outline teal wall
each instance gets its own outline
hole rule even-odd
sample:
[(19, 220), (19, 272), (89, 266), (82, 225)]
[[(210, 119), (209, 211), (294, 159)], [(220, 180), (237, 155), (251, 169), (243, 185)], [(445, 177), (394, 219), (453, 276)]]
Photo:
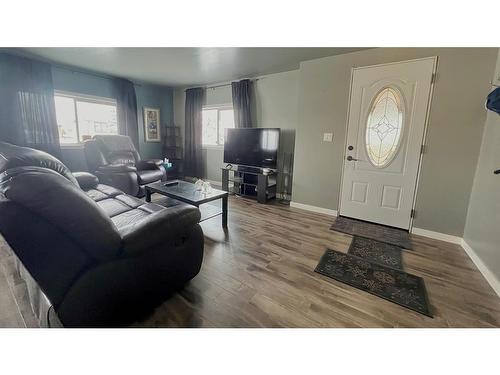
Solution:
[(151, 158), (162, 158), (161, 147), (161, 143), (144, 141), (144, 122), (143, 107), (153, 107), (160, 108), (160, 122), (163, 128), (160, 130), (162, 137), (164, 133), (163, 127), (173, 125), (173, 92), (172, 88), (153, 85), (138, 85), (134, 88), (136, 89), (139, 133), (139, 145), (141, 157), (146, 159)]
[[(139, 135), (139, 152), (143, 158), (162, 158), (161, 147), (161, 143), (151, 142), (144, 142), (143, 115), (143, 106), (160, 108), (160, 119), (162, 127), (173, 124), (173, 89), (169, 87), (149, 84), (136, 84), (137, 107)], [(54, 89), (57, 90), (109, 98), (116, 98), (116, 89), (113, 80), (113, 76), (108, 78), (103, 75), (97, 75), (92, 72), (78, 71), (74, 71), (70, 68), (54, 67), (52, 69)], [(62, 150), (63, 160), (71, 170), (76, 171), (87, 170), (82, 148), (66, 148)]]

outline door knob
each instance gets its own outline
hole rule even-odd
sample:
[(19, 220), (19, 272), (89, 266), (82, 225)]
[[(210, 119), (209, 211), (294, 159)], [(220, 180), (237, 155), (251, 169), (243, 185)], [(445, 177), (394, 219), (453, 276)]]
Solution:
[(356, 159), (349, 155), (348, 157), (347, 155), (347, 161), (358, 161), (360, 160)]

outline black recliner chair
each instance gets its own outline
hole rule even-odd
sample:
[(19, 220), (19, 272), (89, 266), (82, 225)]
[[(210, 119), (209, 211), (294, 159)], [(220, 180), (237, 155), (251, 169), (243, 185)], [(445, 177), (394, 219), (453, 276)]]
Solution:
[[(197, 208), (172, 200), (166, 201), (165, 206), (146, 202), (126, 194), (115, 188), (101, 184), (96, 176), (85, 172), (72, 174), (64, 164), (50, 155), (41, 151), (0, 142), (0, 232), (10, 246), (26, 277), (32, 307), (46, 300), (51, 307), (37, 311), (52, 311), (64, 326), (121, 326), (134, 322), (179, 289), (199, 272), (202, 263), (204, 238), (199, 222), (200, 213)], [(43, 326), (45, 317), (38, 314)]]
[(143, 197), (145, 193), (144, 185), (164, 179), (166, 179), (166, 172), (161, 159), (142, 160), (129, 137), (120, 135), (95, 135), (92, 139), (84, 142), (84, 150), (88, 168), (90, 172), (96, 175), (102, 183), (112, 186), (121, 190), (127, 194), (139, 197)]

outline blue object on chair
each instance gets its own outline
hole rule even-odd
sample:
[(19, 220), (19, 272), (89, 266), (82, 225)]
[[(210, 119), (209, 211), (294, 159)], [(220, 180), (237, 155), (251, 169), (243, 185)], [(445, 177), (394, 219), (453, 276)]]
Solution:
[(500, 115), (500, 87), (498, 87), (490, 93), (487, 98), (486, 107), (490, 110), (495, 112)]

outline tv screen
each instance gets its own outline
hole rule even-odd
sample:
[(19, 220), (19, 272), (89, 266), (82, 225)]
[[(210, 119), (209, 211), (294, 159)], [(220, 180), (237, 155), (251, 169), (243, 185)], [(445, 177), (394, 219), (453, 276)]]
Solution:
[(280, 130), (279, 128), (241, 128), (237, 129), (225, 129), (224, 156), (224, 163), (236, 164), (243, 165), (275, 169), (277, 165), (277, 159)]

